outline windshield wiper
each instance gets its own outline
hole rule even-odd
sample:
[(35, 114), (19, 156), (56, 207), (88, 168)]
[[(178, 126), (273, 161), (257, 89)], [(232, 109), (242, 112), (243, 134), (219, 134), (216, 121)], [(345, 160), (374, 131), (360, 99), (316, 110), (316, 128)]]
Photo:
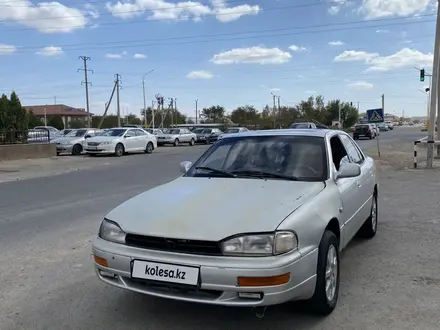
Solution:
[(239, 171), (235, 171), (231, 172), (232, 174), (237, 175), (241, 175), (250, 177), (267, 178), (276, 178), (294, 181), (298, 181), (299, 179), (298, 177), (292, 176), (287, 175), (283, 174), (268, 172), (256, 170), (243, 170)]
[(202, 170), (209, 171), (213, 173), (220, 174), (227, 177), (235, 178), (238, 177), (234, 174), (233, 173), (218, 169), (217, 169), (210, 167), (203, 166), (199, 166), (194, 168), (197, 170)]

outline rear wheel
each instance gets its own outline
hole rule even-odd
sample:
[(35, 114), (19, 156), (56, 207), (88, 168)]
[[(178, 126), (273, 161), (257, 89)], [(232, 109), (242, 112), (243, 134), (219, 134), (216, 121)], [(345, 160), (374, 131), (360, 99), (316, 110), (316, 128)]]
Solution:
[(83, 149), (81, 145), (79, 144), (77, 144), (73, 146), (72, 151), (72, 155), (80, 155)]
[(328, 315), (335, 309), (338, 300), (340, 280), (339, 253), (339, 245), (337, 237), (332, 231), (326, 230), (323, 235), (319, 246), (318, 257), (317, 274), (315, 292), (311, 300), (309, 301), (312, 311), (321, 315)]
[(117, 157), (121, 157), (124, 153), (125, 152), (124, 147), (121, 143), (118, 143), (115, 148), (115, 154)]
[(195, 144), (195, 140), (192, 138), (189, 144), (190, 146), (194, 146)]
[(173, 145), (176, 146), (180, 145), (179, 144), (179, 139), (176, 138), (174, 141)]

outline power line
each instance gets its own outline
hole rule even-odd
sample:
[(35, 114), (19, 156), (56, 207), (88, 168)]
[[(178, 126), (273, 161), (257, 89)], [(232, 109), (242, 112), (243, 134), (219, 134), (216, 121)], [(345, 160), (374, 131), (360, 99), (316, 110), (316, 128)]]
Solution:
[[(114, 45), (110, 47), (97, 47), (77, 48), (74, 46), (84, 46), (81, 44), (59, 45), (66, 51), (74, 51), (97, 50), (123, 48), (142, 47), (173, 46), (179, 45), (208, 43), (226, 41), (262, 38), (268, 38), (285, 36), (300, 35), (331, 32), (375, 28), (413, 24), (418, 24), (434, 22), (436, 20), (422, 20), (375, 25), (361, 26), (349, 26), (341, 28), (327, 29), (308, 31), (302, 31), (283, 33), (276, 33), (265, 35), (256, 35), (252, 36), (212, 39), (217, 36), (234, 36), (242, 34), (259, 33), (264, 33), (274, 31), (280, 31), (310, 28), (329, 27), (329, 26), (355, 24), (359, 23), (381, 21), (388, 20), (401, 19), (403, 18), (391, 18), (393, 19), (388, 19), (368, 21), (360, 21), (348, 22), (302, 27), (294, 27), (279, 29), (262, 31), (250, 32), (227, 33), (219, 35), (208, 35), (181, 37), (177, 37), (157, 39), (153, 39), (150, 41), (171, 41), (176, 40), (179, 42), (161, 42), (144, 44), (128, 45), (126, 41), (122, 42), (122, 40), (119, 45)], [(113, 41), (109, 42), (94, 43), (93, 45), (108, 45), (116, 43)], [(38, 49), (42, 47), (27, 46), (29, 47), (21, 47), (21, 49), (32, 50)], [(205, 40), (184, 40), (187, 39), (191, 39), (193, 38), (209, 38)], [(129, 43), (140, 42), (144, 42), (145, 40), (129, 41)], [(74, 48), (66, 48), (64, 47), (74, 47)]]
[(85, 85), (86, 101), (87, 121), (87, 127), (90, 128), (90, 117), (89, 96), (89, 92), (88, 88), (90, 84), (92, 83), (88, 81), (88, 72), (92, 72), (93, 74), (93, 70), (87, 69), (87, 61), (91, 60), (91, 58), (86, 56), (79, 56), (79, 59), (83, 60), (83, 64), (84, 66), (82, 69), (78, 69), (78, 71), (84, 71), (84, 75), (85, 77), (83, 82), (81, 83)]
[[(194, 4), (190, 5), (184, 5), (166, 8), (150, 9), (141, 9), (118, 12), (117, 15), (133, 14), (144, 13), (150, 13), (173, 10), (186, 9), (202, 7), (208, 7), (208, 5), (198, 4)], [(283, 6), (267, 7), (263, 10), (265, 11), (289, 9), (295, 9), (299, 8), (316, 6), (332, 4), (340, 4), (340, 1), (333, 1), (329, 2), (318, 2), (306, 4)], [(69, 15), (68, 17), (64, 16), (53, 16), (37, 18), (29, 18), (25, 19), (15, 20), (13, 21), (20, 22), (37, 21), (42, 20), (74, 18), (94, 17), (94, 14), (85, 14), (81, 15)], [(213, 13), (206, 14), (202, 16), (222, 16), (231, 15), (231, 13), (221, 13), (215, 12), (215, 8)], [(232, 0), (227, 2), (227, 4), (236, 3), (240, 3), (243, 5), (248, 4), (242, 0)], [(234, 12), (234, 14), (241, 14), (252, 13), (256, 10), (247, 10), (240, 12)], [(117, 16), (112, 13), (108, 12), (109, 13), (100, 13), (100, 16)], [(224, 1), (219, 1), (211, 4), (215, 7), (216, 4), (224, 4)], [(176, 19), (165, 18), (161, 18), (157, 21), (168, 20), (174, 20)], [(156, 21), (156, 18), (151, 20)], [(1, 23), (6, 21), (0, 21)]]

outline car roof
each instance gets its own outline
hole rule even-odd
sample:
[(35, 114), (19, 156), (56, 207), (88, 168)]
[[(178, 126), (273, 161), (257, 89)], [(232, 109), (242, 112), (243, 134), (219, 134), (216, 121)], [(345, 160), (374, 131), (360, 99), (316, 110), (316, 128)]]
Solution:
[(272, 130), (249, 131), (242, 133), (234, 133), (223, 136), (225, 138), (241, 137), (266, 136), (303, 136), (320, 137), (324, 138), (327, 134), (336, 132), (340, 132), (344, 133), (343, 131), (339, 131), (327, 129), (274, 129)]

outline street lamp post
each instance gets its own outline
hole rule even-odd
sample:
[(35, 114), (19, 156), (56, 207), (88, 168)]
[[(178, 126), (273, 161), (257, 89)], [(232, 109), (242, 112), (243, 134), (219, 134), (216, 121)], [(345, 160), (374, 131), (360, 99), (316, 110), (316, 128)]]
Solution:
[[(145, 83), (145, 76), (153, 72), (155, 70), (153, 69), (149, 71), (142, 76), (143, 97), (143, 101), (144, 117), (144, 122), (145, 128), (147, 125), (147, 115), (146, 110), (147, 110), (146, 106), (146, 102)], [(152, 107), (152, 125), (154, 129), (154, 110)]]

